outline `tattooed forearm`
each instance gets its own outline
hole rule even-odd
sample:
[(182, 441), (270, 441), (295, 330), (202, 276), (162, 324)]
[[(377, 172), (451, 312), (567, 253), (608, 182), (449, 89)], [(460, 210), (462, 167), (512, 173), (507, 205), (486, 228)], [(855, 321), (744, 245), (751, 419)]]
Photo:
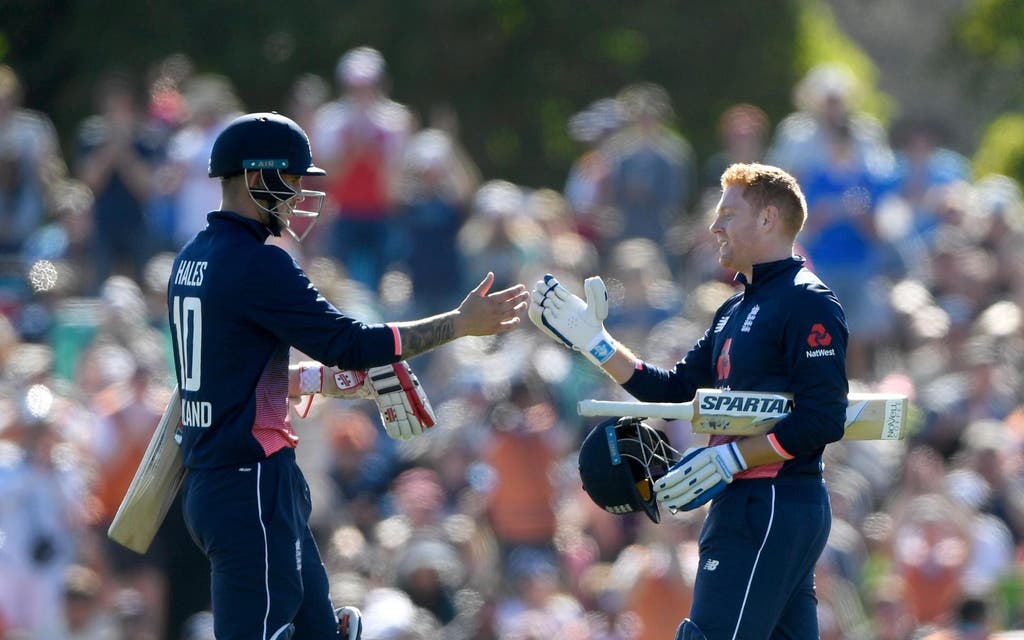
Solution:
[(402, 343), (402, 358), (407, 359), (431, 350), (453, 340), (457, 337), (455, 329), (455, 314), (444, 314), (421, 320), (404, 323), (398, 323), (394, 325), (399, 331)]

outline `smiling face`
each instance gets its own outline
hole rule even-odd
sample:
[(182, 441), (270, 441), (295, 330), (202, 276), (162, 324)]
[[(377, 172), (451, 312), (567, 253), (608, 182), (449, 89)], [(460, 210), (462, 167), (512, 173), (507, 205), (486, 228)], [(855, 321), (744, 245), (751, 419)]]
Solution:
[(758, 211), (743, 196), (746, 186), (738, 184), (733, 184), (726, 187), (717, 206), (715, 218), (709, 229), (719, 246), (719, 262), (723, 267), (745, 274), (750, 281), (753, 263), (760, 262), (761, 246), (764, 235), (764, 210)]

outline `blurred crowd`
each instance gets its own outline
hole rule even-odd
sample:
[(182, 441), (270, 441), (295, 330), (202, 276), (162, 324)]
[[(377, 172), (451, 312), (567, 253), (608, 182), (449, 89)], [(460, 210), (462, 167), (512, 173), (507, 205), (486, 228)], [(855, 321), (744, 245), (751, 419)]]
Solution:
[[(860, 110), (860, 86), (846, 70), (833, 66), (816, 67), (793, 89), (794, 112), (775, 124), (756, 104), (731, 105), (718, 119), (719, 150), (700, 159), (682, 134), (668, 92), (654, 83), (636, 83), (582, 107), (565, 123), (580, 152), (561, 185), (530, 187), (482, 175), (459, 141), (457, 113), (442, 107), (424, 116), (392, 100), (385, 60), (377, 50), (361, 46), (340, 56), (334, 78), (300, 75), (278, 108), (309, 131), (315, 160), (330, 176), (311, 186), (326, 191), (329, 204), (303, 245), (279, 239), (333, 304), (365, 322), (409, 319), (448, 310), (490, 269), (500, 285), (534, 282), (547, 271), (569, 284), (601, 273), (611, 295), (609, 330), (648, 361), (669, 367), (701, 336), (715, 308), (734, 291), (731, 274), (720, 269), (708, 229), (722, 169), (738, 160), (776, 163), (798, 176), (810, 208), (799, 250), (841, 297), (851, 328), (849, 368), (852, 390), (904, 392), (913, 399), (913, 435), (904, 441), (841, 442), (828, 446), (825, 466), (836, 520), (816, 574), (822, 639), (1006, 638), (1024, 626), (1024, 368), (1022, 200), (1019, 184), (1003, 176), (974, 176), (967, 158), (944, 146), (939, 124), (907, 116), (887, 127)], [(219, 205), (219, 184), (206, 176), (209, 152), (220, 127), (246, 109), (228, 77), (196, 71), (187, 57), (174, 54), (140, 78), (112, 71), (95, 85), (95, 110), (63, 144), (47, 115), (24, 108), (18, 71), (0, 65), (0, 600), (0, 639), (211, 639), (208, 568), (189, 538), (175, 504), (151, 550), (142, 557), (107, 541), (105, 534), (174, 385), (164, 290), (173, 256)], [(702, 511), (653, 523), (604, 513), (581, 492), (575, 451), (593, 424), (574, 415), (579, 398), (625, 399), (624, 393), (588, 363), (527, 326), (500, 337), (463, 339), (411, 362), (439, 414), (439, 426), (425, 437), (399, 443), (384, 436), (373, 403), (318, 398), (306, 420), (291, 416), (302, 440), (296, 452), (313, 490), (313, 522), (337, 602), (363, 608), (366, 639), (665, 640), (689, 609)], [(685, 422), (658, 423), (679, 450), (697, 441)]]

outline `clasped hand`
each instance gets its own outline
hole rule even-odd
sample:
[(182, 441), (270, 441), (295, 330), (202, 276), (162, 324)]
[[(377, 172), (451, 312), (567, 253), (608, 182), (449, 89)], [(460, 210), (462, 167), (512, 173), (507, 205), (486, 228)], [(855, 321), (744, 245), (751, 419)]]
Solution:
[(725, 444), (687, 450), (681, 460), (670, 468), (668, 472), (655, 483), (656, 500), (672, 512), (694, 510), (721, 494), (737, 473), (747, 469), (747, 465), (735, 441)]

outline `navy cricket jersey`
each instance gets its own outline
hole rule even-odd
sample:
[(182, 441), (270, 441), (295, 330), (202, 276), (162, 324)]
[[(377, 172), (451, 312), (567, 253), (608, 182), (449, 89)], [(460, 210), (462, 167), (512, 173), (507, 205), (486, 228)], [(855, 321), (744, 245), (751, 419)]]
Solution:
[(322, 297), (290, 255), (278, 246), (264, 244), (270, 233), (264, 225), (225, 210), (208, 214), (208, 226), (183, 248), (174, 261), (168, 288), (168, 309), (174, 347), (174, 358), (182, 402), (182, 454), (187, 468), (214, 468), (256, 462), (285, 447), (295, 447), (298, 439), (290, 424), (288, 390), (290, 346), (325, 364), (348, 369), (363, 369), (400, 360), (400, 345), (396, 330), (386, 325), (367, 325), (346, 316)]
[[(804, 264), (803, 258), (796, 257), (754, 265), (752, 283), (739, 273), (737, 279), (745, 289), (728, 299), (716, 312), (711, 327), (670, 372), (642, 362), (623, 388), (643, 402), (685, 402), (691, 400), (698, 388), (705, 388), (792, 393), (795, 409), (775, 426), (768, 435), (777, 451), (791, 459), (741, 472), (737, 477), (748, 478), (820, 473), (824, 446), (843, 437), (847, 401), (846, 349), (849, 335), (844, 313), (836, 296)], [(735, 440), (735, 436), (712, 435), (709, 443), (713, 445)]]

